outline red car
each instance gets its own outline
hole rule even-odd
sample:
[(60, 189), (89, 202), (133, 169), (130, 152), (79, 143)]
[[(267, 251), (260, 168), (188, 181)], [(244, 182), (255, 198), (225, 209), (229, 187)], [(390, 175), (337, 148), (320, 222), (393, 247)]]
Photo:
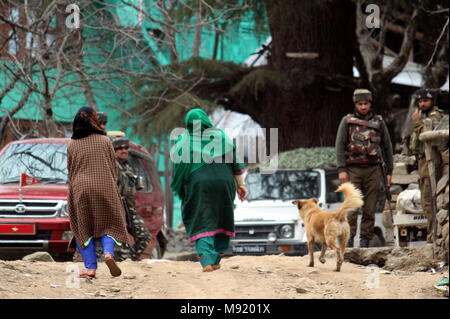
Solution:
[[(41, 138), (10, 142), (0, 152), (0, 258), (12, 258), (19, 257), (34, 251), (49, 251), (56, 259), (70, 260), (74, 253), (74, 249), (68, 247), (69, 242), (73, 235), (70, 229), (67, 207), (68, 184), (67, 169), (67, 146), (70, 139), (66, 138)], [(141, 258), (161, 258), (164, 254), (167, 242), (165, 231), (165, 213), (164, 198), (159, 176), (149, 152), (141, 146), (130, 141), (129, 162), (137, 176), (139, 188), (136, 195), (136, 210), (144, 220), (145, 224), (152, 234), (152, 240)], [(19, 190), (19, 184), (21, 173), (37, 178), (41, 183), (26, 186), (22, 186), (22, 196)]]

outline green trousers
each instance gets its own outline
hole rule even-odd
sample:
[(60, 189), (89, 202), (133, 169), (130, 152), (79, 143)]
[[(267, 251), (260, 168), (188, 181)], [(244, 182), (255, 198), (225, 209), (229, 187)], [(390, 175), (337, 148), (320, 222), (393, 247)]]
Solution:
[[(364, 238), (369, 240), (372, 239), (374, 231), (376, 206), (378, 199), (380, 182), (382, 178), (382, 174), (380, 165), (351, 165), (347, 167), (349, 179), (356, 187), (362, 191), (364, 198), (364, 204), (362, 208), (362, 215), (360, 227), (360, 238)], [(348, 220), (350, 227), (351, 234), (350, 235), (352, 239), (355, 236), (357, 231), (357, 224), (358, 210), (348, 214)]]
[(196, 240), (196, 251), (200, 258), (200, 262), (202, 267), (209, 265), (218, 265), (223, 257), (225, 251), (228, 249), (230, 241), (229, 236), (222, 234), (216, 234), (215, 236), (205, 237), (200, 238)]

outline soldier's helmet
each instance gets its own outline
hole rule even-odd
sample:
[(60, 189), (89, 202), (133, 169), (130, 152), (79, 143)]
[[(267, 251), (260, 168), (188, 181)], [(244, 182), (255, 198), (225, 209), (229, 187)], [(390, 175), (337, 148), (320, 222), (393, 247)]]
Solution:
[(97, 112), (97, 117), (100, 124), (102, 123), (106, 124), (108, 122), (108, 118), (106, 114), (103, 112)]
[(119, 149), (124, 148), (128, 149), (129, 147), (129, 140), (125, 137), (114, 137), (116, 138), (112, 138), (112, 144), (115, 151)]
[(356, 102), (364, 100), (364, 101), (368, 101), (372, 102), (372, 92), (367, 89), (356, 89), (353, 93), (353, 100), (356, 104)]
[(437, 95), (435, 90), (424, 88), (425, 89), (420, 89), (415, 92), (415, 96), (416, 100), (423, 99), (430, 99), (435, 100)]

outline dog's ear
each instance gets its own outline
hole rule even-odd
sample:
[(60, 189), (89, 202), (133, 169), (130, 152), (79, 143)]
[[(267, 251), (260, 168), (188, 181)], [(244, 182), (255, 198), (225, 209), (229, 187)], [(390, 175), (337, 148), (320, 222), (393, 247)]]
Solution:
[(312, 201), (317, 204), (319, 201), (317, 198), (312, 198)]
[(298, 209), (301, 209), (303, 201), (301, 200), (294, 200), (292, 203), (296, 206), (297, 206)]

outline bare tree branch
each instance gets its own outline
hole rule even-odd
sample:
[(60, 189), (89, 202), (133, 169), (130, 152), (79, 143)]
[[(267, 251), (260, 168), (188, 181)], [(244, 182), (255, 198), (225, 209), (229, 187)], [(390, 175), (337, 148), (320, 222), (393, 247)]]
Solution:
[(419, 9), (415, 8), (412, 13), (410, 22), (406, 29), (403, 39), (399, 54), (394, 59), (390, 65), (383, 71), (383, 76), (387, 81), (391, 81), (398, 73), (402, 71), (408, 61), (409, 56), (412, 48), (416, 30), (417, 26), (417, 22), (418, 10)]
[(28, 89), (22, 96), (21, 99), (17, 105), (12, 109), (10, 111), (6, 112), (6, 115), (1, 119), (0, 124), (0, 144), (1, 146), (3, 141), (6, 136), (6, 129), (9, 122), (12, 121), (12, 117), (22, 108), (28, 99), (33, 89), (29, 88)]
[(436, 42), (435, 43), (433, 52), (426, 66), (427, 69), (431, 64), (437, 51), (439, 44), (444, 34), (448, 31), (449, 20), (448, 16), (445, 24)]

